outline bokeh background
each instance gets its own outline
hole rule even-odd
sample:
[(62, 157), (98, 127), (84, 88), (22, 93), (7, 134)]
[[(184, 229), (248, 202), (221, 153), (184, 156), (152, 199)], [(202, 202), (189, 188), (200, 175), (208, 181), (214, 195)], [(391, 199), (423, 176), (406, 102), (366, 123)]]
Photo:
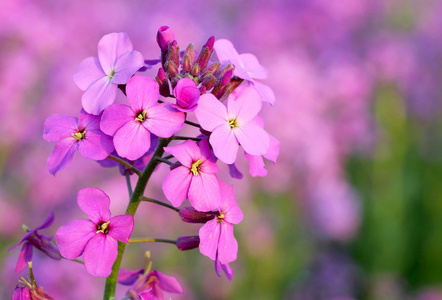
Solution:
[[(245, 179), (228, 181), (234, 184), (238, 202), (245, 215), (243, 222), (234, 228), (240, 246), (238, 260), (230, 265), (236, 270), (233, 282), (216, 276), (212, 261), (195, 250), (183, 253), (166, 244), (146, 244), (128, 247), (123, 263), (124, 268), (142, 268), (144, 251), (151, 250), (154, 268), (178, 278), (186, 292), (181, 296), (169, 295), (177, 299), (442, 299), (442, 135), (441, 110), (442, 88), (442, 2), (437, 0), (192, 0), (168, 1), (134, 0), (130, 1), (2, 0), (0, 11), (0, 231), (0, 299), (10, 299), (19, 278), (27, 275), (13, 273), (19, 250), (7, 252), (23, 236), (22, 223), (32, 228), (41, 224), (51, 210), (56, 214), (55, 224), (41, 233), (53, 235), (58, 227), (76, 218), (84, 217), (76, 204), (76, 192), (83, 187), (100, 187), (111, 197), (113, 215), (124, 213), (128, 198), (125, 180), (116, 169), (105, 169), (77, 154), (71, 166), (52, 177), (47, 170), (46, 161), (54, 146), (42, 139), (44, 120), (53, 114), (79, 115), (82, 92), (71, 79), (83, 58), (97, 55), (97, 43), (102, 36), (111, 32), (127, 32), (137, 50), (147, 58), (158, 58), (159, 49), (155, 41), (156, 31), (162, 25), (170, 26), (183, 50), (191, 41), (198, 50), (211, 35), (231, 40), (239, 53), (252, 52), (269, 71), (267, 84), (273, 88), (277, 99), (273, 108), (265, 104), (262, 112), (267, 131), (279, 139), (281, 146), (278, 165), (267, 164), (268, 177), (252, 179), (247, 173), (247, 164), (239, 162)], [(66, 261), (54, 261), (34, 251), (34, 270), (39, 284), (56, 299), (101, 299), (105, 280), (90, 276), (81, 265)], [(173, 211), (145, 202), (137, 213), (134, 236), (171, 238), (198, 233), (199, 225), (182, 223)], [(162, 200), (161, 183), (167, 170), (161, 167), (148, 187), (146, 195)], [(122, 297), (126, 289), (119, 286), (118, 293)]]

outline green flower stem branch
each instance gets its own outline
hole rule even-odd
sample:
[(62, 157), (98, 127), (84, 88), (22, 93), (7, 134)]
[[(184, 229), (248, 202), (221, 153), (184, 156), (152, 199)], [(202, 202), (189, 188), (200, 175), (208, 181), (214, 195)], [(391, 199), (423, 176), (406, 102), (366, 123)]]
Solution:
[(141, 239), (133, 239), (129, 240), (129, 244), (135, 243), (148, 242), (159, 242), (164, 243), (175, 244), (176, 246), (177, 241), (175, 240), (164, 239), (158, 238), (145, 238)]
[(107, 158), (111, 159), (123, 165), (131, 170), (139, 176), (142, 176), (142, 173), (137, 169), (133, 166), (127, 162), (123, 160), (122, 159), (112, 155), (109, 155)]
[[(137, 183), (129, 202), (126, 212), (126, 214), (130, 214), (134, 216), (137, 209), (141, 201), (141, 198), (144, 193), (147, 184), (153, 172), (160, 162), (156, 158), (161, 158), (164, 153), (164, 147), (166, 147), (173, 138), (166, 139), (160, 138), (158, 145), (151, 159), (148, 164), (140, 175)], [(116, 260), (113, 265), (111, 274), (107, 277), (105, 287), (104, 295), (103, 300), (115, 300), (115, 293), (118, 275), (123, 255), (127, 244), (118, 241), (118, 255)]]
[(139, 198), (143, 201), (145, 201), (157, 204), (171, 209), (177, 211), (175, 212), (179, 212), (181, 210), (178, 208), (176, 208), (171, 205), (168, 204), (161, 201), (145, 197), (144, 197)]

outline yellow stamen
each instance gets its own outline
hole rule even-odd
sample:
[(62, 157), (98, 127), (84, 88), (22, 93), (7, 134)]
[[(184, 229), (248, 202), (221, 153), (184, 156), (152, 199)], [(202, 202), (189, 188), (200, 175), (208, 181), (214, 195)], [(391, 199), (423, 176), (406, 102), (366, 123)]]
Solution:
[(100, 232), (106, 234), (108, 233), (108, 226), (110, 222), (110, 221), (107, 222), (97, 226), (97, 232), (95, 233), (99, 233)]
[(236, 119), (231, 119), (233, 120), (229, 120), (229, 124), (230, 128), (234, 128), (238, 126), (237, 125)]
[(225, 215), (224, 216), (225, 212), (221, 212), (219, 217), (218, 215), (217, 217), (217, 221), (219, 222), (223, 222)]
[(203, 159), (199, 159), (199, 160), (193, 163), (192, 164), (190, 170), (193, 174), (195, 176), (197, 176), (199, 172), (200, 168), (201, 163), (202, 165)]
[(137, 121), (141, 122), (141, 123), (145, 121), (146, 120), (146, 116), (147, 112), (148, 111), (144, 110), (142, 112), (138, 114), (138, 116), (134, 119)]
[(110, 79), (112, 79), (116, 73), (113, 69), (109, 74), (110, 75), (108, 75)]
[(78, 140), (77, 141), (84, 139), (86, 131), (84, 130), (79, 132), (73, 133), (70, 135)]

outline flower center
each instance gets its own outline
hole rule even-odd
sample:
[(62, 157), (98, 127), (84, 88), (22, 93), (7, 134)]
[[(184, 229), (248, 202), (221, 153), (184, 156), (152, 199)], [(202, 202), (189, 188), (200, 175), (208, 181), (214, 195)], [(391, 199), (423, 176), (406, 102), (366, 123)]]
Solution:
[(82, 131), (81, 131), (74, 133), (71, 134), (72, 137), (76, 138), (77, 141), (83, 140), (85, 136), (86, 131), (84, 130)]
[(217, 222), (221, 222), (220, 223), (224, 221), (225, 213), (223, 210), (221, 213), (220, 211), (220, 216), (217, 216)]
[(145, 121), (147, 117), (146, 116), (147, 112), (148, 111), (144, 110), (143, 111), (139, 113), (135, 119), (135, 120), (140, 122), (141, 123)]
[(195, 176), (197, 176), (199, 174), (201, 163), (202, 165), (203, 159), (199, 159), (198, 161), (192, 163), (190, 170), (193, 174)]
[(238, 125), (236, 119), (231, 119), (230, 121), (229, 119), (229, 124), (230, 128), (233, 128), (231, 129), (238, 127)]
[(97, 224), (97, 229), (96, 233), (99, 233), (100, 232), (104, 234), (107, 234), (109, 230), (108, 228), (110, 221), (107, 221), (109, 222), (99, 224), (98, 226)]
[(111, 80), (113, 78), (116, 73), (113, 69), (109, 74), (108, 76)]

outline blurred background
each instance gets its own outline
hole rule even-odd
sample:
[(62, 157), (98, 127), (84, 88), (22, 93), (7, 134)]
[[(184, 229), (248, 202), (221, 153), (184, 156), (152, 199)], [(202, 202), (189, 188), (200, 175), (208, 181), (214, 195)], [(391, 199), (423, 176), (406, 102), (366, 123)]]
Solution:
[[(178, 278), (185, 292), (182, 296), (168, 295), (175, 299), (408, 299), (442, 300), (442, 127), (441, 110), (442, 88), (442, 0), (234, 0), (214, 1), (196, 0), (164, 1), (156, 0), (108, 1), (2, 0), (0, 12), (0, 239), (0, 299), (10, 299), (19, 278), (28, 273), (14, 274), (19, 249), (7, 252), (23, 236), (22, 223), (34, 229), (53, 211), (56, 217), (53, 225), (41, 233), (52, 236), (58, 227), (76, 218), (85, 217), (76, 205), (76, 192), (83, 187), (100, 187), (112, 198), (112, 215), (124, 213), (128, 199), (126, 183), (117, 168), (105, 169), (77, 154), (70, 166), (53, 177), (47, 172), (46, 161), (55, 146), (42, 139), (44, 120), (53, 114), (79, 115), (82, 91), (71, 80), (82, 59), (97, 55), (97, 43), (103, 35), (112, 32), (127, 32), (137, 50), (147, 58), (157, 58), (160, 52), (155, 40), (157, 30), (162, 24), (171, 27), (181, 48), (192, 42), (198, 50), (211, 35), (231, 40), (239, 53), (253, 53), (269, 71), (267, 83), (274, 91), (277, 99), (274, 108), (265, 103), (262, 113), (267, 131), (279, 139), (281, 146), (278, 165), (267, 164), (268, 177), (254, 179), (248, 175), (247, 163), (240, 161), (239, 167), (245, 176), (241, 181), (222, 177), (235, 185), (236, 198), (245, 215), (243, 222), (234, 228), (239, 244), (238, 260), (231, 264), (236, 273), (232, 282), (216, 276), (212, 261), (197, 250), (182, 252), (167, 244), (140, 244), (127, 248), (122, 267), (134, 269), (143, 267), (143, 251), (152, 251), (153, 268)], [(66, 261), (54, 261), (34, 250), (34, 267), (37, 283), (56, 299), (101, 299), (105, 280), (90, 276), (81, 265)], [(137, 213), (134, 237), (175, 238), (180, 235), (198, 234), (199, 224), (182, 224), (175, 212), (144, 202)], [(168, 168), (161, 167), (147, 187), (146, 196), (165, 200), (160, 187)], [(127, 288), (118, 286), (118, 295), (123, 296)]]

